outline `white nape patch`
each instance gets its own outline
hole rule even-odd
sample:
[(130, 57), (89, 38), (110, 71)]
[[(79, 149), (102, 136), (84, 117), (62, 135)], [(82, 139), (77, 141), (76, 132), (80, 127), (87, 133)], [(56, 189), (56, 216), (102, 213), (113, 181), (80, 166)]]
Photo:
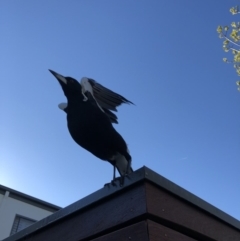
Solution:
[(67, 84), (67, 80), (61, 75), (60, 74), (56, 74), (55, 77), (59, 80), (66, 84)]
[(57, 106), (62, 110), (66, 110), (64, 109), (68, 106), (67, 103), (61, 103)]

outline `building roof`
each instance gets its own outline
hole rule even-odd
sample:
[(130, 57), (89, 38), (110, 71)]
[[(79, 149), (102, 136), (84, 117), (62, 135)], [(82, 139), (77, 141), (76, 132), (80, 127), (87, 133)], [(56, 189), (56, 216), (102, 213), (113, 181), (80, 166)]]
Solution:
[(10, 197), (17, 200), (27, 203), (40, 208), (43, 209), (53, 212), (55, 212), (63, 208), (60, 207), (55, 205), (44, 201), (31, 196), (15, 190), (2, 185), (0, 185), (0, 194), (6, 195), (5, 194), (8, 190), (9, 194), (9, 198)]
[(4, 240), (5, 241), (29, 240), (27, 238), (30, 234), (30, 237), (35, 234), (52, 227), (64, 222), (68, 219), (70, 220), (71, 218), (82, 214), (84, 210), (87, 210), (91, 207), (98, 203), (104, 202), (121, 193), (127, 192), (142, 183), (148, 182), (166, 192), (174, 196), (179, 200), (183, 200), (187, 205), (194, 207), (198, 209), (229, 227), (231, 227), (238, 232), (240, 232), (240, 221), (236, 219), (191, 193), (170, 181), (148, 168), (144, 166), (136, 171), (125, 178), (125, 182), (122, 187), (117, 181), (114, 185), (110, 184), (106, 185), (101, 189), (70, 205), (56, 212), (40, 221), (21, 231), (12, 236), (9, 237)]

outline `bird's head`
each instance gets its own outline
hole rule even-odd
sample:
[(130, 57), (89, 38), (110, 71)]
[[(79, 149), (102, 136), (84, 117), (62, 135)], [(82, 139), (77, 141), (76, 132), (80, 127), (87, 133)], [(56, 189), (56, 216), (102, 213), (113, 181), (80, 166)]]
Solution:
[(78, 98), (84, 99), (84, 97), (82, 94), (82, 87), (80, 83), (78, 81), (71, 77), (65, 77), (51, 70), (49, 70), (56, 78), (60, 84), (64, 92), (64, 93), (68, 100), (71, 99), (76, 98), (80, 99)]

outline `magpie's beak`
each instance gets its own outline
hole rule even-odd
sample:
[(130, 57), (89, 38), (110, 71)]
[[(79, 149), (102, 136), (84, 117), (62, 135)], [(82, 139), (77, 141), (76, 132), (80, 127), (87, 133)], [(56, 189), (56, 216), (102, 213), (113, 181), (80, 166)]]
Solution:
[(60, 84), (64, 84), (62, 83), (67, 84), (67, 81), (65, 77), (57, 73), (52, 70), (49, 69), (50, 72), (56, 77)]

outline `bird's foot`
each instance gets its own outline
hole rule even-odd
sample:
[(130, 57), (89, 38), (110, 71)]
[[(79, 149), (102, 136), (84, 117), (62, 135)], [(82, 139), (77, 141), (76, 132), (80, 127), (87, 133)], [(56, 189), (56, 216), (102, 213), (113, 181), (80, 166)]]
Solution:
[(104, 187), (106, 187), (110, 188), (111, 186), (111, 185), (115, 187), (117, 187), (117, 185), (115, 181), (116, 180), (113, 180), (109, 183), (104, 184)]
[(119, 177), (116, 177), (109, 183), (104, 184), (104, 187), (109, 187), (110, 189), (111, 185), (115, 187), (120, 186), (120, 187), (124, 186), (125, 180), (126, 177), (129, 181), (131, 179), (128, 174), (126, 174)]
[(114, 179), (115, 180), (111, 180), (114, 182), (119, 181), (119, 183), (121, 187), (124, 186), (125, 180), (126, 178), (130, 180), (130, 178), (128, 174), (124, 174), (126, 175), (123, 175)]

